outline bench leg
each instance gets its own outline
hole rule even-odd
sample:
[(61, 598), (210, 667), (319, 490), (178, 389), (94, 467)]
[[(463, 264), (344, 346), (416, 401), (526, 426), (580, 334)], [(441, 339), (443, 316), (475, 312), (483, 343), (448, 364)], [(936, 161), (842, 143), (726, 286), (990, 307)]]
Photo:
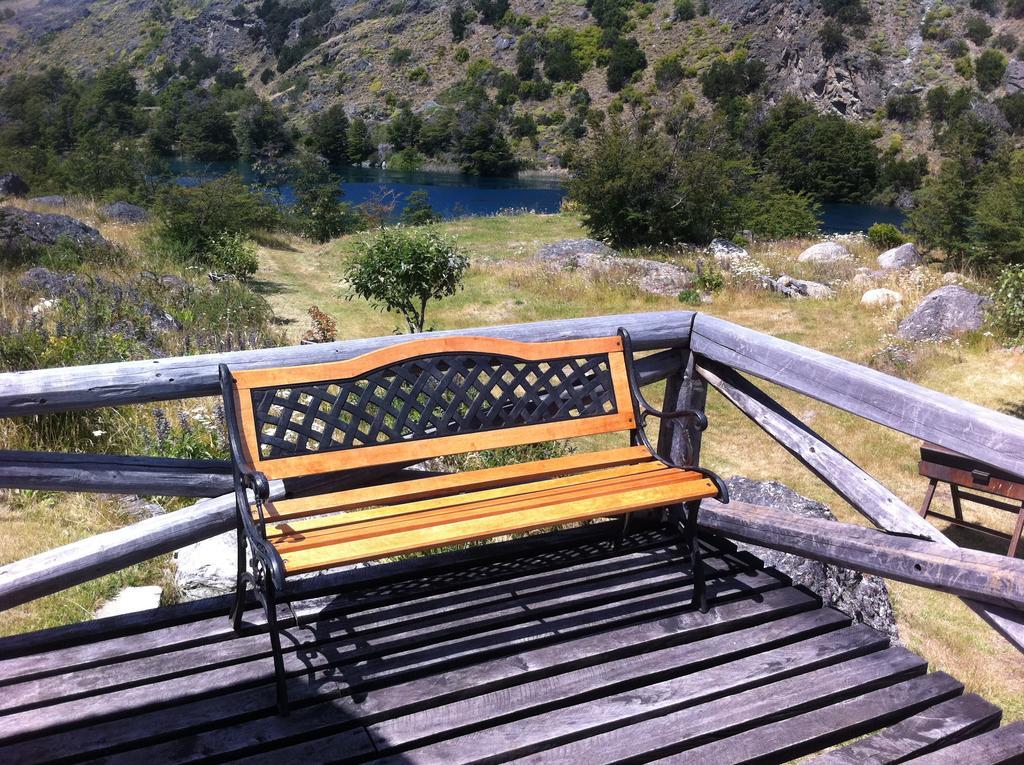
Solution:
[(246, 541), (243, 529), (239, 526), (236, 539), (237, 549), (237, 571), (235, 599), (231, 611), (230, 616), (234, 630), (239, 631), (243, 614), (245, 609), (246, 585), (250, 578), (247, 568), (246, 553)]
[(620, 523), (617, 535), (613, 542), (613, 549), (616, 550), (620, 549), (623, 543), (624, 538), (628, 531), (632, 515), (631, 513), (627, 513), (620, 516)]
[(697, 530), (697, 521), (700, 504), (700, 500), (685, 503), (686, 517), (686, 532), (690, 554), (690, 559), (693, 582), (693, 593), (691, 604), (697, 607), (701, 613), (707, 613), (708, 609), (706, 591), (706, 582), (705, 571), (701, 556), (699, 540)]
[(287, 716), (289, 712), (286, 681), (284, 669), (279, 627), (277, 619), (277, 607), (274, 583), (268, 580), (265, 584), (263, 595), (268, 627), (272, 648), (275, 672), (277, 705), (279, 713), (283, 716)]

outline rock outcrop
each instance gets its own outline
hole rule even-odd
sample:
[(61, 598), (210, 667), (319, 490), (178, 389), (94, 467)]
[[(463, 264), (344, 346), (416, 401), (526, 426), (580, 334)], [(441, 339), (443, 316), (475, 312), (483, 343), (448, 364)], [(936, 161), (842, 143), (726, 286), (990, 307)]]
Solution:
[(236, 561), (236, 532), (232, 530), (182, 548), (175, 555), (176, 568), (175, 577), (175, 585), (185, 600), (194, 600), (235, 591)]
[(900, 323), (897, 332), (898, 336), (906, 340), (921, 341), (929, 340), (936, 341), (949, 339), (965, 332), (978, 330), (982, 326), (990, 300), (985, 297), (957, 285), (948, 285), (938, 289), (927, 295), (911, 314)]
[(103, 208), (102, 213), (112, 219), (120, 222), (129, 223), (138, 223), (145, 222), (149, 217), (148, 212), (143, 208), (133, 204), (123, 201), (117, 201)]
[(68, 240), (77, 245), (112, 246), (110, 242), (103, 237), (98, 230), (73, 217), (54, 213), (38, 213), (7, 206), (0, 208), (0, 251), (15, 252), (36, 247), (52, 246), (63, 240)]
[(818, 282), (796, 279), (784, 274), (773, 282), (775, 291), (793, 298), (829, 299), (835, 296), (835, 292), (828, 286)]
[(611, 272), (620, 272), (628, 279), (633, 280), (641, 290), (654, 294), (673, 297), (693, 284), (693, 274), (684, 268), (668, 263), (639, 258), (628, 258), (618, 255), (616, 251), (599, 241), (590, 239), (561, 240), (545, 246), (538, 251), (537, 258), (553, 267), (563, 270), (584, 270), (594, 274), (607, 274)]
[(901, 303), (903, 299), (902, 294), (897, 291), (885, 288), (875, 288), (867, 291), (863, 294), (860, 302), (862, 306), (873, 307), (883, 307)]
[(67, 203), (66, 197), (59, 195), (46, 195), (44, 196), (34, 197), (28, 200), (35, 204), (53, 207), (65, 207)]
[[(882, 579), (799, 556), (753, 545), (738, 543), (738, 547), (751, 553), (791, 578), (795, 584), (804, 586), (821, 596), (824, 603), (845, 613), (854, 619), (898, 639), (897, 625), (886, 585)], [(800, 495), (781, 483), (770, 481), (756, 481), (741, 477), (732, 477), (726, 481), (731, 497), (739, 501), (780, 509), (803, 517), (831, 520), (837, 520), (827, 506)]]
[(720, 265), (727, 266), (735, 260), (749, 258), (749, 254), (747, 250), (726, 239), (720, 238), (713, 239), (708, 247), (708, 251)]

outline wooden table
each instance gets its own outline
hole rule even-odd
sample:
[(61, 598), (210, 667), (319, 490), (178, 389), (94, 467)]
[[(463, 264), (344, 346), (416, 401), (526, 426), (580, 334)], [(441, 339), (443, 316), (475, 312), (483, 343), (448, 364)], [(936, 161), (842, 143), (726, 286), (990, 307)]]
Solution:
[[(976, 530), (990, 535), (1009, 540), (1008, 556), (1015, 557), (1024, 526), (1024, 479), (966, 456), (933, 444), (923, 443), (921, 447), (921, 459), (919, 465), (919, 474), (931, 479), (920, 512), (923, 518), (931, 515), (956, 525)], [(1017, 518), (1014, 531), (1011, 535), (996, 531), (981, 524), (969, 522), (963, 518), (962, 499), (1016, 514)], [(953, 516), (929, 510), (938, 482), (949, 484), (954, 512)], [(1002, 498), (997, 499), (972, 492), (980, 492)]]

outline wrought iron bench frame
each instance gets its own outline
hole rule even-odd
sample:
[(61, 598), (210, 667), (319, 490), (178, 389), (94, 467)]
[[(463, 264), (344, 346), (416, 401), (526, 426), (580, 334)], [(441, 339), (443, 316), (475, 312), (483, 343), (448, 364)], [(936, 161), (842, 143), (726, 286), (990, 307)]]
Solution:
[[(351, 418), (342, 439), (350, 445), (336, 447), (330, 439), (341, 420), (330, 424), (331, 434), (315, 433), (307, 428), (290, 443), (279, 438), (283, 428), (294, 421), (295, 409), (286, 419), (287, 407), (278, 419), (276, 434), (264, 437), (273, 427), (266, 422), (267, 412), (280, 405), (279, 392), (288, 389), (292, 405), (302, 398), (294, 389), (315, 384), (340, 389), (330, 412), (335, 416), (353, 396), (338, 385), (366, 379), (365, 391), (374, 389), (370, 374), (397, 369), (396, 364), (418, 362), (428, 367), (454, 352), (445, 349), (452, 347), (469, 356), (475, 348), (492, 363), (501, 356), (519, 365), (564, 363), (573, 354), (553, 354), (541, 357), (507, 356), (489, 347), (554, 348), (580, 343), (615, 342), (615, 349), (607, 353), (605, 373), (589, 365), (573, 378), (581, 384), (570, 391), (564, 381), (542, 395), (543, 408), (582, 412), (604, 396), (612, 396), (612, 415), (602, 412), (557, 421), (555, 430), (564, 434), (507, 441), (497, 446), (542, 442), (562, 438), (628, 431), (630, 447), (644, 447), (656, 461), (669, 468), (690, 471), (708, 479), (721, 502), (728, 502), (728, 489), (715, 473), (699, 466), (677, 465), (658, 452), (645, 430), (649, 416), (670, 423), (690, 418), (701, 431), (707, 427), (707, 417), (699, 410), (662, 411), (649, 403), (641, 391), (634, 365), (632, 344), (628, 332), (620, 327), (616, 338), (600, 338), (590, 341), (519, 343), (479, 337), (460, 337), (446, 344), (444, 339), (415, 340), (387, 349), (387, 364), (361, 370), (357, 377), (324, 377), (325, 370), (383, 354), (380, 350), (345, 362), (234, 372), (225, 364), (218, 366), (233, 468), (237, 524), (237, 567), (236, 594), (230, 617), (236, 630), (240, 630), (249, 586), (266, 615), (274, 662), (279, 712), (289, 713), (277, 606), (282, 601), (291, 608), (285, 593), (286, 565), (267, 535), (267, 504), (270, 497), (270, 479), (311, 475), (373, 464), (406, 462), (411, 454), (406, 446), (447, 437), (453, 441), (475, 434), (553, 424), (533, 411), (534, 423), (515, 423), (482, 430), (450, 430), (455, 406), (466, 406), (465, 396), (472, 383), (460, 392), (438, 385), (433, 388), (423, 411), (444, 404), (446, 433), (409, 432), (408, 403), (418, 395), (426, 395), (424, 382), (413, 390), (403, 409), (404, 419), (384, 434), (386, 441), (356, 444), (356, 439), (380, 437), (382, 428), (387, 428), (384, 407), (379, 407), (371, 423), (364, 425), (363, 435), (353, 434), (358, 427)], [(693, 573), (693, 606), (707, 611), (705, 576), (696, 532), (700, 499), (663, 507), (671, 524), (678, 530), (689, 555)], [(377, 463), (368, 458), (351, 460), (354, 450), (365, 449), (364, 454), (384, 446), (391, 448), (386, 458)], [(612, 419), (619, 427), (587, 428), (585, 420)], [(241, 377), (254, 381), (265, 377), (272, 383), (260, 388), (240, 386)], [(491, 447), (484, 446), (437, 451), (434, 457)], [(632, 510), (623, 511), (618, 540), (625, 533)], [(310, 370), (307, 382), (286, 383), (302, 370)], [(256, 406), (256, 393), (272, 391), (270, 405), (263, 399)], [(319, 436), (315, 450), (300, 440)], [(582, 422), (582, 433), (563, 432)], [(317, 465), (312, 470), (304, 465), (314, 456)], [(239, 396), (242, 389), (251, 394), (247, 402)], [(401, 353), (405, 345), (414, 349), (407, 354)], [(256, 418), (263, 416), (263, 426), (257, 426)], [(504, 404), (517, 411), (519, 404)], [(275, 377), (286, 381), (274, 386)], [(524, 370), (518, 380), (528, 379)], [(256, 464), (272, 469), (257, 470)]]

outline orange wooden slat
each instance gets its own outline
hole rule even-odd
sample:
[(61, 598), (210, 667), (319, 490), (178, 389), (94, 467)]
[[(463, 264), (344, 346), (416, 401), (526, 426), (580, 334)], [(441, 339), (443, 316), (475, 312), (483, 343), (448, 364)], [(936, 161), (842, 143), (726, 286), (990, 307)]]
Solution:
[(268, 502), (266, 509), (268, 518), (274, 520), (295, 519), (330, 512), (336, 512), (377, 505), (387, 505), (413, 501), (439, 495), (488, 489), (586, 471), (654, 461), (647, 449), (642, 445), (574, 455), (448, 475), (434, 476), (386, 484), (358, 488), (307, 497)]
[(605, 496), (510, 512), (501, 515), (457, 521), (439, 526), (432, 526), (330, 546), (292, 552), (283, 557), (288, 574), (303, 573), (340, 565), (429, 549), (441, 546), (577, 521), (647, 509), (713, 496), (717, 493), (712, 482), (702, 477), (689, 481), (677, 481), (661, 486), (610, 494)]
[(600, 470), (577, 473), (557, 478), (522, 483), (479, 491), (445, 495), (399, 504), (320, 515), (312, 519), (273, 523), (273, 532), (267, 531), (270, 537), (310, 531), (319, 528), (352, 524), (359, 522), (472, 504), (507, 497), (520, 498), (533, 493), (549, 491), (561, 487), (572, 487), (627, 476), (670, 470), (660, 462), (650, 460), (643, 463)]
[(361, 522), (328, 527), (302, 533), (284, 534), (271, 540), (283, 555), (289, 550), (335, 544), (343, 541), (393, 533), (398, 531), (442, 524), (464, 519), (497, 515), (515, 510), (526, 509), (579, 500), (695, 479), (699, 474), (680, 471), (664, 470), (655, 473), (637, 476), (628, 476), (575, 486), (561, 487), (542, 492), (496, 498), (489, 500), (392, 517), (365, 520)]

